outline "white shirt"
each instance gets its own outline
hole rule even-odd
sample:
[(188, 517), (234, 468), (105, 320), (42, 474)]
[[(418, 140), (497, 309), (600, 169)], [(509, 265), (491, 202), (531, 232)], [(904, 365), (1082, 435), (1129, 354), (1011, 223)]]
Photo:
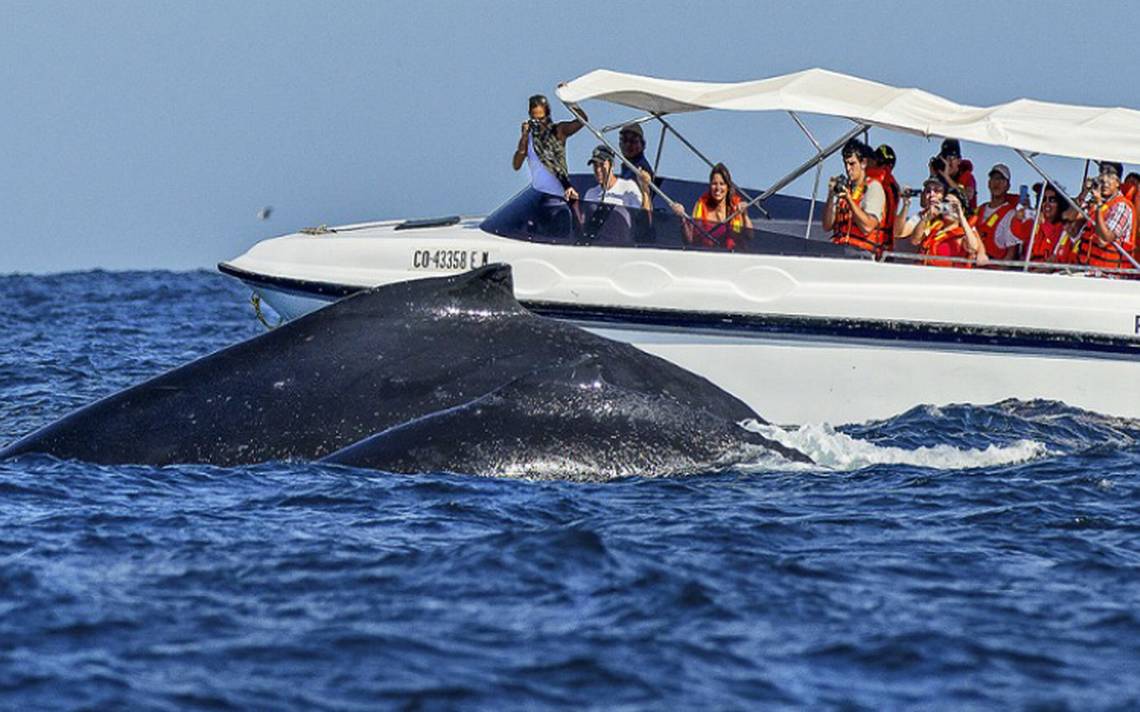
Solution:
[(619, 205), (631, 208), (640, 208), (642, 204), (642, 196), (638, 181), (627, 179), (617, 178), (612, 187), (604, 191), (600, 185), (596, 185), (587, 191), (583, 199), (588, 202), (605, 203)]
[[(1008, 248), (1014, 246), (1019, 246), (1022, 242), (1011, 232), (1011, 225), (1016, 209), (1012, 209), (1001, 220), (996, 227), (994, 235), (994, 242), (1000, 248)], [(1001, 207), (997, 208), (990, 208), (988, 203), (979, 206), (978, 223), (982, 223)]]
[(531, 184), (534, 189), (543, 193), (559, 196), (563, 196), (565, 191), (560, 182), (540, 160), (533, 148), (533, 137), (528, 134), (527, 147), (527, 157), (528, 167), (531, 177)]
[(881, 184), (877, 181), (869, 181), (859, 202), (862, 209), (869, 215), (878, 219), (881, 227), (883, 220), (886, 203), (886, 199), (885, 192)]

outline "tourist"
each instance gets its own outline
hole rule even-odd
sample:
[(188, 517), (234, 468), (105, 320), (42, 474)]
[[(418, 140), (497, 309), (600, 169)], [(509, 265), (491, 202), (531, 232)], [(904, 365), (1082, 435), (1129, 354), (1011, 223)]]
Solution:
[(549, 102), (544, 95), (535, 95), (529, 98), (529, 120), (522, 122), (521, 133), (512, 162), (513, 169), (517, 171), (526, 161), (531, 177), (531, 186), (539, 192), (550, 195), (561, 196), (568, 202), (579, 198), (570, 181), (566, 160), (565, 145), (567, 139), (582, 128), (583, 123), (577, 119), (556, 123), (551, 118)]
[[(687, 220), (682, 221), (683, 235), (687, 243), (708, 247), (722, 246), (730, 250), (735, 250), (745, 229), (751, 230), (753, 226), (747, 212), (747, 205), (736, 189), (729, 170), (723, 163), (717, 163), (710, 172), (708, 189), (695, 203), (692, 212), (693, 225)], [(675, 202), (671, 207), (680, 216), (684, 217), (684, 208)]]
[(858, 139), (851, 139), (844, 147), (842, 153), (846, 175), (833, 178), (829, 181), (829, 191), (822, 218), (823, 230), (832, 232), (832, 242), (880, 255), (887, 241), (887, 234), (882, 228), (886, 206), (886, 193), (880, 181), (867, 175), (867, 165), (871, 150)]

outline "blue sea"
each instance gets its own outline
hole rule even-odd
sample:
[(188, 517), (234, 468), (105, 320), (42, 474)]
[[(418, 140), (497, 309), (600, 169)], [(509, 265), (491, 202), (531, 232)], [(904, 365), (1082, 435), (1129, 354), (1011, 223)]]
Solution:
[[(839, 427), (821, 423), (780, 434), (823, 464), (800, 470), (742, 463), (731, 471), (597, 484), (500, 480), (432, 473), (410, 476), (297, 463), (272, 463), (246, 468), (102, 466), (33, 457), (0, 463), (0, 708), (176, 710), (569, 709), (1140, 709), (1140, 425), (1047, 402), (1008, 402), (985, 406), (919, 406), (886, 421)], [(213, 273), (91, 273), (0, 278), (0, 443), (8, 442), (88, 402), (259, 332), (244, 287)]]

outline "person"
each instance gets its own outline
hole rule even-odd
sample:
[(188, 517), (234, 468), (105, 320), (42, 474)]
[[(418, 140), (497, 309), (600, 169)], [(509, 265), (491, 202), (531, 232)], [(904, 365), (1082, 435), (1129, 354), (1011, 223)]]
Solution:
[[(940, 178), (927, 178), (923, 185), (920, 213), (909, 220), (905, 226), (896, 230), (900, 237), (906, 237), (926, 255), (932, 257), (970, 258), (982, 267), (989, 262), (985, 249), (973, 228), (957, 193), (949, 192)], [(969, 262), (928, 259), (923, 262), (928, 265), (967, 268), (971, 266)]]
[(645, 144), (644, 133), (640, 124), (632, 123), (622, 127), (619, 133), (619, 147), (624, 158), (639, 169), (637, 174), (624, 163), (621, 164), (620, 177), (624, 179), (631, 180), (638, 178), (640, 171), (646, 171), (652, 179), (654, 172), (644, 154)]
[(529, 119), (522, 123), (521, 134), (512, 161), (512, 166), (515, 171), (519, 170), (525, 161), (528, 165), (532, 187), (539, 192), (550, 195), (561, 196), (568, 202), (579, 199), (577, 193), (570, 181), (565, 152), (565, 144), (568, 138), (580, 130), (584, 124), (578, 119), (554, 123), (551, 117), (549, 102), (545, 96), (540, 94), (529, 97)]
[(990, 200), (981, 206), (972, 218), (974, 227), (983, 243), (990, 260), (1012, 260), (1016, 258), (1021, 242), (1013, 231), (1013, 223), (1017, 215), (1016, 211), (1019, 204), (1019, 196), (1009, 193), (1011, 182), (1010, 169), (1004, 164), (998, 163), (993, 166), (988, 175), (988, 188), (990, 192)]
[(1098, 178), (1090, 181), (1084, 192), (1087, 203), (1086, 211), (1092, 220), (1085, 225), (1078, 254), (1078, 261), (1082, 264), (1109, 269), (1130, 268), (1131, 264), (1121, 252), (1131, 253), (1133, 249), (1133, 226), (1135, 222), (1134, 207), (1120, 191), (1123, 168), (1120, 163), (1102, 160)]
[(942, 142), (939, 155), (931, 159), (930, 166), (931, 176), (940, 176), (950, 191), (960, 187), (966, 197), (971, 216), (977, 209), (977, 198), (976, 183), (972, 171), (972, 163), (962, 159), (960, 143), (957, 139), (947, 138)]
[(844, 147), (842, 153), (846, 175), (846, 181), (840, 175), (829, 180), (829, 193), (822, 217), (823, 230), (832, 232), (832, 242), (867, 251), (877, 256), (881, 254), (887, 242), (887, 235), (883, 228), (886, 203), (886, 193), (880, 181), (867, 175), (867, 163), (871, 152), (866, 145), (857, 139), (851, 139)]
[[(708, 190), (699, 197), (692, 210), (692, 224), (687, 220), (682, 221), (683, 235), (686, 243), (709, 247), (722, 246), (729, 250), (735, 250), (745, 229), (751, 230), (753, 226), (747, 213), (746, 204), (735, 187), (729, 169), (722, 163), (718, 163), (711, 168)], [(672, 208), (679, 216), (684, 217), (684, 208), (678, 203), (673, 203)]]
[(868, 161), (867, 173), (869, 177), (879, 181), (885, 192), (885, 202), (883, 230), (888, 237), (892, 236), (901, 189), (899, 184), (893, 175), (893, 169), (896, 164), (896, 157), (892, 147), (886, 144), (881, 144), (872, 154)]
[(613, 170), (615, 154), (607, 145), (597, 145), (587, 163), (592, 168), (597, 184), (587, 191), (584, 198), (586, 202), (620, 205), (629, 208), (639, 208), (647, 211), (651, 210), (651, 197), (648, 182), (652, 179), (647, 170), (642, 170), (637, 180), (620, 178)]
[(1062, 252), (1065, 232), (1065, 224), (1062, 198), (1053, 186), (1038, 183), (1032, 187), (1033, 194), (1042, 196), (1038, 208), (1040, 215), (1039, 219), (1021, 206), (1016, 209), (1013, 232), (1023, 244), (1021, 251), (1023, 255), (1028, 255), (1030, 262), (1064, 262), (1064, 256)]

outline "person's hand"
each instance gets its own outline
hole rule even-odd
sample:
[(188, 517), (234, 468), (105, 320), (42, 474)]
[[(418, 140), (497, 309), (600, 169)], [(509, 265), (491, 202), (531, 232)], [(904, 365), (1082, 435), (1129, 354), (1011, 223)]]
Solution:
[(572, 185), (564, 190), (564, 197), (567, 202), (572, 202), (577, 201), (579, 197), (576, 191)]
[(954, 211), (954, 217), (960, 222), (964, 222), (966, 219), (964, 211), (961, 202), (955, 194), (951, 193), (945, 199), (952, 207)]
[(640, 185), (644, 191), (648, 191), (649, 184), (652, 180), (652, 176), (648, 171), (644, 169), (640, 169), (638, 177)]
[(521, 128), (521, 132), (524, 137), (529, 129), (529, 120), (522, 122)]
[(671, 210), (679, 217), (685, 217), (685, 212), (684, 208), (680, 203), (676, 202), (672, 202), (670, 205)]

